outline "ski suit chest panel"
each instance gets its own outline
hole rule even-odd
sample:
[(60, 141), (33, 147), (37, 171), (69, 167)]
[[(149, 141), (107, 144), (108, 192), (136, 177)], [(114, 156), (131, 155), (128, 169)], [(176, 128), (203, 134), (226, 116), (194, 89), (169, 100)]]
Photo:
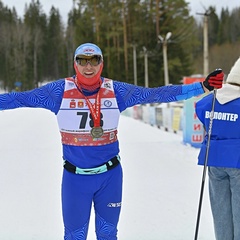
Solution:
[[(216, 99), (214, 110), (213, 122), (211, 134), (211, 138), (209, 151), (208, 158), (208, 166), (225, 167), (240, 168), (240, 103), (240, 98), (225, 104), (220, 104)], [(196, 112), (201, 122), (205, 125), (207, 134), (209, 129), (210, 115), (212, 105), (213, 95), (211, 94), (198, 102), (196, 106)], [(199, 159), (199, 164), (203, 165), (206, 153), (207, 147), (207, 142), (208, 136), (206, 135), (201, 148), (198, 159)]]
[[(59, 110), (57, 116), (58, 124), (62, 139), (62, 143), (66, 145), (79, 146), (99, 146), (113, 143), (117, 141), (117, 128), (119, 120), (120, 114), (117, 103), (113, 86), (113, 81), (108, 79), (104, 78), (103, 82), (99, 91), (100, 96), (101, 108), (101, 125), (104, 131), (103, 137), (93, 139), (90, 133), (91, 130), (94, 125), (90, 110), (87, 104), (85, 97), (77, 88), (72, 78), (65, 79), (65, 87), (62, 102)], [(96, 98), (96, 94), (87, 97), (93, 106), (94, 106)]]

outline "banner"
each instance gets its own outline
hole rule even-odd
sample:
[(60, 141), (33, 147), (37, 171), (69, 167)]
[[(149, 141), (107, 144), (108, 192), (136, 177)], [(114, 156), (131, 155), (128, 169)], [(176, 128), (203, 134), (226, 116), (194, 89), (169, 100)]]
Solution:
[[(196, 102), (200, 100), (204, 95), (199, 95), (201, 96), (194, 97), (190, 99), (184, 101), (183, 116), (183, 141), (185, 144), (189, 144), (194, 147), (199, 148), (200, 148), (204, 137), (204, 131), (203, 126), (199, 119), (198, 118), (195, 112), (195, 108)], [(206, 78), (200, 77), (195, 77), (197, 78), (191, 77), (184, 77), (183, 82), (184, 84), (188, 84), (196, 82), (201, 82)]]
[(173, 115), (172, 128), (174, 132), (175, 133), (176, 133), (180, 130), (180, 126), (182, 113), (182, 109), (178, 107), (174, 107), (173, 110)]

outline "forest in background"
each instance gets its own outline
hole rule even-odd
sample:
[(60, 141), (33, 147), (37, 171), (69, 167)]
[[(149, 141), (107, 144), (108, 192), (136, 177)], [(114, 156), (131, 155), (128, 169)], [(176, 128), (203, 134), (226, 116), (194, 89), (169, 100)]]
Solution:
[[(159, 40), (159, 35), (164, 36), (169, 32), (173, 33), (168, 42), (167, 54), (168, 58), (169, 80), (170, 84), (179, 84), (184, 76), (203, 73), (203, 22), (190, 14), (188, 3), (183, 0), (104, 0), (100, 1), (94, 0), (74, 0), (72, 9), (69, 13), (67, 23), (63, 23), (58, 8), (52, 7), (49, 13), (45, 13), (40, 1), (32, 0), (30, 4), (26, 4), (23, 18), (19, 16), (15, 9), (10, 9), (0, 1), (0, 82), (5, 89), (10, 91), (15, 89), (26, 90), (36, 87), (43, 81), (51, 81), (74, 75), (73, 62), (73, 55), (76, 47), (85, 42), (92, 42), (100, 46), (104, 55), (104, 69), (102, 75), (116, 80), (134, 83), (133, 58), (133, 46), (136, 46), (137, 60), (137, 79), (138, 85), (144, 86), (144, 59), (143, 48), (147, 49), (148, 57), (148, 70), (149, 86), (152, 87), (164, 85), (164, 76), (162, 44)], [(219, 17), (215, 11), (215, 7), (211, 6), (208, 11), (209, 63), (209, 71), (221, 67), (227, 74), (240, 54), (240, 7), (232, 10), (222, 9)]]

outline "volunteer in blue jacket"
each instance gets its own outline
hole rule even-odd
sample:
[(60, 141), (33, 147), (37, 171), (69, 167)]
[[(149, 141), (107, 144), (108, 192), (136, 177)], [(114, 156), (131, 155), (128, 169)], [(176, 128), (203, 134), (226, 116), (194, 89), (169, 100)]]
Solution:
[[(213, 119), (210, 144), (208, 158), (209, 191), (212, 213), (214, 222), (215, 234), (217, 240), (240, 240), (240, 57), (231, 70), (223, 87), (217, 91)], [(207, 134), (208, 133), (211, 108), (212, 108), (213, 94), (210, 94), (196, 103), (196, 112), (198, 117), (206, 129)], [(199, 164), (204, 165), (206, 151), (206, 147), (208, 136), (206, 135), (204, 142), (203, 142), (199, 156)]]
[(224, 74), (220, 71), (215, 71), (207, 77), (203, 83), (195, 83), (187, 85), (176, 85), (153, 88), (145, 88), (109, 79), (101, 76), (104, 62), (101, 49), (93, 43), (84, 43), (77, 48), (74, 55), (74, 62), (75, 76), (57, 80), (39, 88), (24, 92), (17, 92), (0, 95), (0, 109), (12, 109), (22, 107), (44, 108), (53, 112), (57, 117), (62, 143), (64, 169), (62, 181), (62, 209), (65, 231), (64, 240), (86, 240), (92, 203), (94, 203), (96, 230), (97, 240), (117, 240), (117, 226), (122, 203), (122, 170), (120, 162), (119, 147), (117, 132), (119, 118), (122, 111), (137, 104), (169, 102), (187, 99), (201, 94), (213, 88), (221, 88)]

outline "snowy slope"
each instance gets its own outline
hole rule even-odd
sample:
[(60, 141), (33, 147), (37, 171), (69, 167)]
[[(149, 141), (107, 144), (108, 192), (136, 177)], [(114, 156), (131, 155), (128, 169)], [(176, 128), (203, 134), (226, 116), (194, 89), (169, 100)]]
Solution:
[[(123, 206), (119, 226), (119, 240), (192, 240), (194, 236), (202, 173), (202, 167), (196, 165), (199, 150), (182, 144), (182, 136), (165, 132), (136, 120), (122, 116), (120, 120), (119, 135), (122, 162), (124, 174)], [(63, 227), (61, 215), (61, 201), (60, 203), (62, 166), (60, 136), (54, 114), (46, 110), (36, 109), (18, 109), (0, 112), (0, 130), (1, 134), (0, 143), (1, 158), (0, 179), (0, 240), (58, 240), (63, 239)], [(206, 181), (199, 234), (199, 240), (210, 240), (214, 239), (212, 219), (209, 205), (207, 183)], [(89, 240), (94, 240), (94, 220), (92, 215), (89, 231)]]

